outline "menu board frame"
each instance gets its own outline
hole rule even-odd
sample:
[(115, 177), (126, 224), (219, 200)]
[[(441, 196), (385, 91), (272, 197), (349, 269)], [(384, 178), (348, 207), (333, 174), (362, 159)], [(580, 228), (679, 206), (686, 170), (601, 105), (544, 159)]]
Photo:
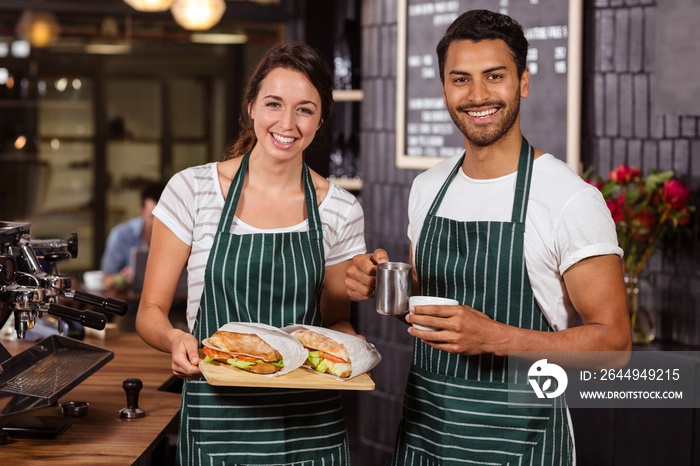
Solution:
[[(567, 165), (579, 174), (582, 170), (580, 155), (581, 131), (581, 94), (582, 66), (583, 0), (568, 0), (568, 18), (566, 86), (566, 149), (565, 160)], [(407, 52), (407, 28), (408, 0), (397, 0), (397, 52), (396, 85), (396, 164), (397, 168), (414, 169), (426, 169), (447, 158), (442, 157), (407, 155), (406, 146), (407, 120), (406, 116)], [(436, 72), (435, 87), (440, 86), (439, 77)], [(437, 3), (441, 0), (425, 0), (425, 3)], [(549, 105), (545, 98), (540, 105)], [(434, 45), (438, 45), (439, 35)]]

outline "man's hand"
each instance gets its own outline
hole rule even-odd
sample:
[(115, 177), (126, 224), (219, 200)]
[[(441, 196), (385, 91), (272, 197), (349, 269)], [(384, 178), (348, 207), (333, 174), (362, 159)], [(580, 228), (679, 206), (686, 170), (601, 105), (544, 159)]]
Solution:
[(373, 253), (357, 255), (353, 258), (350, 267), (348, 268), (345, 281), (346, 291), (349, 297), (354, 300), (365, 300), (374, 297), (376, 282), (376, 264), (389, 261), (387, 253), (382, 249), (376, 249)]
[(421, 339), (427, 344), (437, 349), (456, 354), (473, 355), (487, 353), (493, 348), (504, 343), (504, 335), (503, 331), (506, 326), (491, 319), (487, 315), (468, 306), (432, 305), (413, 306), (405, 318), (407, 322), (436, 328), (436, 331), (420, 330), (410, 325), (408, 330), (409, 334)]

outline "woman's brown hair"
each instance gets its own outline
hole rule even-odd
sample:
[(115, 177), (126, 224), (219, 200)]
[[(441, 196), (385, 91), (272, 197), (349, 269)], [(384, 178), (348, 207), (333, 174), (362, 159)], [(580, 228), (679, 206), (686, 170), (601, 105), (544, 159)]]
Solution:
[(319, 94), (321, 99), (321, 124), (329, 121), (332, 114), (334, 103), (332, 94), (333, 88), (333, 76), (329, 65), (317, 50), (305, 43), (294, 41), (285, 41), (271, 48), (258, 63), (247, 84), (243, 98), (241, 114), (239, 119), (241, 132), (237, 140), (227, 149), (224, 160), (241, 156), (252, 150), (257, 141), (255, 134), (252, 120), (247, 109), (257, 98), (262, 82), (273, 69), (282, 68), (299, 72), (306, 76)]

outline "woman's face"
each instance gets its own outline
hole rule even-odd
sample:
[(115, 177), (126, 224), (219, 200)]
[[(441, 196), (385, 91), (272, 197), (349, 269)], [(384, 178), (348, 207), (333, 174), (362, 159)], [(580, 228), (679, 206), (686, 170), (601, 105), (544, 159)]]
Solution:
[(305, 75), (299, 72), (282, 68), (276, 68), (271, 71), (261, 83), (259, 92), (255, 100), (248, 108), (259, 146), (271, 157), (281, 160), (287, 160), (301, 154), (312, 142), (321, 124), (321, 99), (318, 92)]

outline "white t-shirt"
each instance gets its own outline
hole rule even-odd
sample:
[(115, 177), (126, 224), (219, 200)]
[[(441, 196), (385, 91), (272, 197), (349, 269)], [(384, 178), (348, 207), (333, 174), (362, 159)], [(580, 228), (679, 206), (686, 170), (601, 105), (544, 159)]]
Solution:
[[(192, 248), (187, 264), (188, 280), (187, 319), (190, 330), (193, 328), (202, 294), (204, 282), (204, 272), (217, 230), (225, 202), (218, 179), (217, 162), (188, 168), (174, 175), (168, 183), (153, 213), (161, 221), (181, 240)], [(355, 255), (365, 253), (366, 249), (364, 237), (364, 214), (361, 206), (353, 195), (330, 182), (330, 187), (327, 194), (319, 206), (319, 211), (322, 225), (326, 266), (334, 265), (350, 259)], [(238, 234), (308, 231), (308, 220), (287, 228), (268, 230), (259, 229), (246, 224), (235, 217), (231, 229), (231, 233)]]
[[(529, 278), (537, 301), (550, 325), (557, 331), (576, 325), (577, 314), (568, 297), (562, 276), (569, 267), (585, 258), (599, 255), (616, 254), (622, 257), (623, 251), (618, 246), (615, 226), (601, 193), (551, 154), (545, 154), (535, 159), (530, 190), (525, 228), (524, 251)], [(471, 179), (460, 169), (450, 185), (436, 215), (459, 221), (511, 221), (517, 173), (486, 180)], [(440, 188), (461, 155), (444, 161), (417, 176), (413, 183), (409, 198), (409, 217), (408, 236), (413, 246), (413, 256), (426, 215)]]

